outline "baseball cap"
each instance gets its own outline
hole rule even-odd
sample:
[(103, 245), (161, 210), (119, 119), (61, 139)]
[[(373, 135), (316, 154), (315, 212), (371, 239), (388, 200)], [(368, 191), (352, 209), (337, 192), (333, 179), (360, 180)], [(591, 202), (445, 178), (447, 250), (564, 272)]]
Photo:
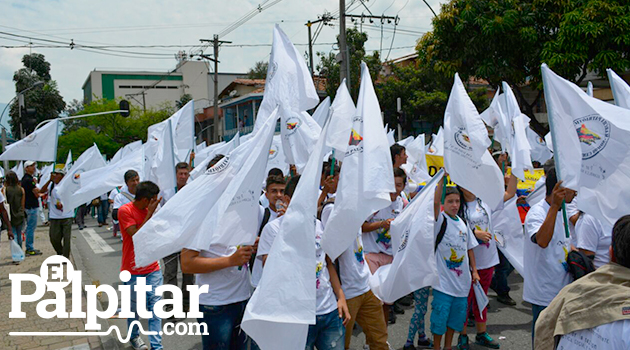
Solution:
[(36, 164), (36, 162), (34, 161), (26, 161), (24, 164), (24, 166), (25, 168)]

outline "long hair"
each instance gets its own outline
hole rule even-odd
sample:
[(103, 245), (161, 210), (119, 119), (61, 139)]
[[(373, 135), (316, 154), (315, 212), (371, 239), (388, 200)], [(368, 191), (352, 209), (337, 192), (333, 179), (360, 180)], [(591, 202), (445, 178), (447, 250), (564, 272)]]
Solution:
[(460, 197), (460, 206), (458, 211), (458, 215), (464, 222), (467, 226), (468, 217), (467, 212), (468, 207), (465, 199), (464, 194), (460, 186), (458, 184), (456, 187)]

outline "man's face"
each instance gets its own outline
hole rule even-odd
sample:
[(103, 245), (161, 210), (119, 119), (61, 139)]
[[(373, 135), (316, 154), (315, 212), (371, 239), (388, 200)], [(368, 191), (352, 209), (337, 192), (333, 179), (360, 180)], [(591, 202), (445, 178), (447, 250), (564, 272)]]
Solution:
[(130, 193), (135, 194), (135, 192), (136, 188), (140, 181), (139, 180), (139, 176), (136, 176), (126, 182), (126, 184), (128, 188)]
[(176, 175), (177, 181), (177, 186), (180, 188), (186, 185), (190, 175), (190, 171), (188, 169), (184, 168), (185, 169), (177, 169)]
[(445, 197), (443, 208), (445, 213), (452, 217), (456, 216), (460, 206), (460, 196), (457, 194), (450, 194)]
[(157, 199), (157, 195), (152, 198), (149, 199), (145, 198), (139, 200), (135, 200), (136, 205), (138, 209), (146, 209), (149, 205), (149, 204), (153, 199)]
[(408, 156), (406, 154), (406, 150), (403, 149), (399, 154), (395, 156), (395, 163), (399, 166), (405, 164), (407, 161)]
[(54, 184), (58, 184), (63, 178), (65, 176), (62, 174), (57, 173), (53, 173), (52, 176), (52, 180)]
[(24, 168), (25, 172), (29, 174), (29, 175), (33, 175), (34, 174), (36, 169), (36, 165), (34, 164), (32, 165)]
[(401, 177), (395, 177), (395, 186), (396, 192), (392, 193), (390, 193), (391, 199), (392, 201), (396, 200), (397, 197), (400, 196), (401, 192), (403, 191), (405, 186), (405, 182), (403, 178)]
[(279, 199), (283, 199), (284, 195), (284, 191), (285, 185), (281, 184), (271, 184), (267, 186), (266, 190), (265, 195), (269, 202), (269, 206), (273, 211), (277, 211), (275, 204)]

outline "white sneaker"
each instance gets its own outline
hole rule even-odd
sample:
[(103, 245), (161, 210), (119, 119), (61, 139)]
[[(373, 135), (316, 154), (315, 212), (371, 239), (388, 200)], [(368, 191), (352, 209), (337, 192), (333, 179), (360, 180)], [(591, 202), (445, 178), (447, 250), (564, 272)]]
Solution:
[(148, 348), (140, 336), (130, 340), (130, 343), (133, 349), (142, 350), (148, 350)]

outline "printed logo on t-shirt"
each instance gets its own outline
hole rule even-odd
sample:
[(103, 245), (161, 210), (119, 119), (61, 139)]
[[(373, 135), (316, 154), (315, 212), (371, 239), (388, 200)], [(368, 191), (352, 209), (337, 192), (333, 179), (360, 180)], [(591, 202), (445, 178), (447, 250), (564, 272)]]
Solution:
[(378, 236), (377, 237), (376, 243), (382, 245), (385, 249), (389, 249), (391, 246), (391, 236), (388, 229), (381, 229), (377, 230), (377, 232)]
[(449, 258), (444, 258), (447, 268), (452, 271), (456, 273), (458, 277), (463, 273), (463, 270), (461, 269), (460, 268), (463, 263), (464, 259), (465, 256), (458, 257), (457, 253), (455, 249), (451, 248), (451, 254)]
[(363, 247), (359, 245), (358, 250), (354, 251), (355, 258), (356, 258), (358, 262), (362, 265), (364, 264), (364, 260)]
[(319, 289), (320, 283), (320, 278), (323, 268), (323, 262), (318, 262), (316, 268), (316, 289)]
[(569, 268), (567, 260), (568, 256), (568, 251), (566, 247), (564, 246), (563, 245), (564, 256), (564, 260), (559, 260), (559, 261), (562, 265), (566, 272), (569, 272)]
[[(485, 242), (482, 240), (478, 238), (477, 237), (478, 244), (482, 246), (484, 246), (489, 249), (490, 247), (490, 242)], [(478, 226), (480, 225), (476, 225), (475, 228), (475, 229), (479, 231), (484, 231)]]

